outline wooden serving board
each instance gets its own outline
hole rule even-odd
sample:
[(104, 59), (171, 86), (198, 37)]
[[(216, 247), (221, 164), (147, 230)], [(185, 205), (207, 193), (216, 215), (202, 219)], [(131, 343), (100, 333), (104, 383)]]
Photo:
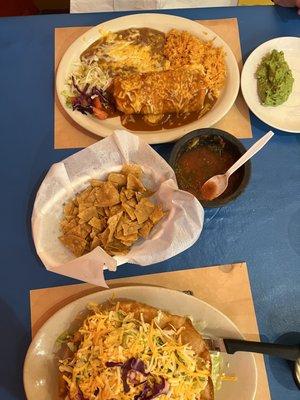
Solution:
[[(99, 138), (81, 127), (71, 119), (61, 106), (55, 91), (54, 120), (54, 149), (77, 148), (81, 148), (89, 146), (99, 140)], [(228, 113), (214, 127), (225, 130), (239, 138), (252, 138), (252, 133), (249, 110), (243, 98), (241, 93), (239, 93), (236, 102)], [(242, 69), (242, 58), (238, 23), (236, 18), (228, 18), (230, 19), (206, 20), (199, 20), (198, 22), (214, 31), (217, 34), (228, 44), (237, 59), (240, 70)], [(91, 27), (68, 27), (66, 28), (55, 28), (55, 71), (63, 55), (72, 42), (73, 42)]]
[[(154, 285), (182, 291), (192, 291), (193, 295), (218, 309), (230, 318), (237, 326), (247, 339), (259, 341), (259, 334), (246, 263), (192, 269), (139, 276), (108, 281), (109, 287), (114, 287), (130, 285)], [(106, 290), (89, 284), (72, 285), (32, 290), (30, 293), (32, 336), (34, 336), (38, 330), (48, 318), (62, 307), (80, 297), (97, 291)], [(258, 375), (258, 385), (255, 400), (271, 400), (264, 361), (262, 355), (255, 355)]]

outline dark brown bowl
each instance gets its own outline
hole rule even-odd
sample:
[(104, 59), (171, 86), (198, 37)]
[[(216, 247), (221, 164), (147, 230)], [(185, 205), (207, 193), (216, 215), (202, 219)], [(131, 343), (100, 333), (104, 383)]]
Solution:
[[(200, 137), (214, 137), (214, 136), (222, 138), (233, 150), (238, 156), (238, 158), (244, 154), (246, 150), (241, 141), (232, 135), (222, 130), (217, 129), (213, 128), (206, 128), (193, 131), (189, 133), (183, 137), (177, 142), (173, 148), (171, 153), (169, 163), (175, 171), (177, 161), (181, 154), (185, 152), (190, 141), (195, 138)], [(241, 169), (242, 178), (237, 188), (232, 192), (225, 196), (221, 196), (221, 197), (214, 200), (210, 201), (199, 200), (204, 208), (214, 208), (223, 206), (227, 204), (235, 199), (243, 192), (247, 185), (249, 181), (251, 173), (251, 163), (249, 160)]]

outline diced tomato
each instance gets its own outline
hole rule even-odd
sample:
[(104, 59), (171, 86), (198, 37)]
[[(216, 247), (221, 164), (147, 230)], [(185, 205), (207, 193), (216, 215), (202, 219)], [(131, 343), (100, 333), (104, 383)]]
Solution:
[(99, 97), (95, 97), (93, 100), (93, 105), (96, 109), (103, 110), (103, 108), (100, 100)]
[(74, 97), (70, 97), (70, 100), (72, 105), (75, 104), (75, 103), (77, 99), (77, 97), (73, 96)]
[(93, 112), (94, 116), (101, 120), (103, 120), (107, 119), (108, 115), (106, 112), (95, 107), (93, 107)]

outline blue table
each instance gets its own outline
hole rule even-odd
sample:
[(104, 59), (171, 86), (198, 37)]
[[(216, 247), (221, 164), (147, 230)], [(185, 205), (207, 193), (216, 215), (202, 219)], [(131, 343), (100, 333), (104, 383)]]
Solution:
[[(2, 18), (0, 22), (0, 64), (1, 82), (0, 103), (1, 125), (1, 184), (0, 207), (1, 213), (0, 236), (1, 261), (0, 276), (0, 400), (24, 399), (22, 383), (22, 364), (30, 339), (30, 322), (29, 289), (77, 283), (71, 279), (47, 272), (36, 256), (31, 236), (30, 220), (35, 193), (50, 165), (75, 152), (73, 150), (59, 151), (53, 149), (53, 90), (54, 27), (93, 25), (124, 14), (101, 13), (97, 14), (36, 16), (32, 17)], [(192, 248), (170, 260), (144, 269), (131, 265), (122, 266), (115, 274), (107, 274), (107, 278), (111, 278), (225, 263), (247, 261), (258, 322), (262, 339), (272, 341), (288, 332), (300, 330), (300, 135), (276, 132), (276, 136), (262, 152), (253, 159), (253, 171), (251, 181), (245, 193), (233, 203), (221, 209), (206, 211), (204, 230), (199, 240)], [(226, 8), (171, 10), (165, 12), (193, 19), (208, 19), (232, 17), (238, 17), (244, 61), (254, 48), (265, 41), (278, 36), (300, 36), (300, 19), (293, 10), (270, 7)], [(299, 392), (293, 382), (288, 364), (282, 361), (266, 359), (267, 371), (273, 400), (299, 399)], [(251, 120), (254, 133), (254, 139), (243, 141), (247, 147), (268, 130), (267, 126), (252, 115)], [(167, 159), (173, 144), (154, 146), (157, 151)]]

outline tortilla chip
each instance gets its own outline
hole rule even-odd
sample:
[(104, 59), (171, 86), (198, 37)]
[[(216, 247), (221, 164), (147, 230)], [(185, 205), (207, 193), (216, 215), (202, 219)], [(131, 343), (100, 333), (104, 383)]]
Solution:
[(110, 182), (104, 182), (100, 187), (96, 187), (94, 190), (96, 198), (96, 199), (95, 205), (102, 207), (107, 207), (112, 206), (119, 203), (120, 202), (120, 198), (119, 193), (115, 186)]
[(94, 204), (96, 200), (95, 192), (94, 188), (88, 195), (85, 200), (85, 202)]
[(122, 234), (120, 234), (116, 235), (116, 238), (121, 241), (121, 242), (127, 246), (131, 246), (138, 238), (138, 234), (136, 233), (134, 233), (126, 236)]
[(64, 214), (67, 215), (73, 215), (74, 210), (76, 206), (75, 205), (73, 201), (72, 200), (68, 202), (67, 202), (64, 207)]
[(122, 211), (118, 213), (109, 218), (107, 222), (109, 231), (108, 241), (107, 241), (108, 243), (112, 241), (113, 237), (115, 231), (119, 221), (123, 213), (123, 211)]
[(126, 204), (127, 204), (132, 207), (134, 208), (137, 204), (137, 202), (134, 198), (130, 198), (132, 199), (127, 200)]
[(125, 189), (124, 192), (125, 195), (128, 200), (134, 197), (135, 193), (135, 191), (131, 189)]
[(123, 213), (123, 214), (120, 219), (117, 226), (116, 230), (116, 234), (117, 233), (123, 232), (123, 225), (131, 224), (132, 223), (131, 219), (128, 218), (126, 213)]
[(124, 212), (122, 215), (122, 217), (120, 218), (118, 226), (120, 225), (127, 224), (131, 224), (132, 222), (130, 218), (129, 218), (127, 213)]
[(122, 228), (124, 236), (130, 235), (133, 234), (138, 233), (138, 231), (141, 227), (142, 226), (138, 224), (137, 221), (133, 221), (135, 222), (125, 223), (122, 226)]
[(72, 219), (69, 221), (65, 219), (62, 222), (61, 220), (60, 227), (61, 229), (64, 234), (66, 233), (76, 226), (77, 226), (78, 222), (77, 218), (74, 218), (72, 215)]
[(77, 194), (76, 199), (78, 203), (78, 204), (82, 202), (85, 202), (86, 198), (90, 193), (93, 190), (91, 189), (93, 188), (89, 187), (88, 188), (81, 192), (82, 193)]
[(136, 206), (134, 211), (139, 224), (141, 224), (147, 220), (152, 213), (155, 207), (153, 203), (146, 198), (142, 198), (138, 204)]
[(104, 217), (110, 217), (110, 211), (109, 207), (104, 207), (103, 209), (104, 213)]
[(77, 218), (72, 215), (67, 215), (64, 217), (64, 221), (70, 222), (71, 221)]
[(79, 212), (79, 210), (78, 206), (75, 206), (73, 210), (73, 216), (77, 216)]
[(107, 246), (109, 234), (109, 229), (108, 227), (98, 236), (101, 240), (102, 244), (104, 248)]
[(129, 250), (127, 246), (120, 242), (116, 240), (113, 241), (113, 242), (109, 244), (106, 250), (111, 254), (114, 255), (123, 255), (127, 254)]
[(69, 234), (58, 237), (60, 240), (75, 256), (79, 257), (83, 255), (87, 244), (86, 240), (82, 238), (75, 235)]
[(121, 243), (128, 247), (130, 247), (137, 241), (138, 237), (137, 233), (132, 235), (131, 234), (129, 239), (127, 239), (129, 237), (125, 237), (127, 238), (122, 240), (121, 239)]
[(146, 212), (145, 214), (143, 210), (135, 210), (134, 212), (139, 224), (143, 224), (144, 222), (148, 220), (148, 216)]
[(105, 219), (94, 217), (87, 223), (91, 226), (101, 231), (105, 228), (106, 224), (106, 223)]
[(122, 190), (121, 189), (120, 195), (120, 199), (121, 203), (125, 203), (127, 202), (127, 198), (124, 191)]
[(155, 204), (150, 200), (147, 198), (142, 198), (138, 204), (139, 207), (143, 207), (153, 211), (154, 207), (155, 209)]
[(83, 223), (83, 224), (75, 226), (75, 227), (71, 229), (68, 233), (69, 234), (75, 235), (84, 239), (88, 236), (92, 229), (87, 223)]
[(104, 182), (98, 179), (92, 179), (91, 178), (90, 183), (92, 187), (97, 187), (101, 186)]
[(126, 186), (127, 181), (127, 177), (124, 175), (120, 173), (110, 173), (108, 176), (108, 181), (109, 181), (115, 185), (118, 185), (116, 186), (120, 187)]
[(144, 197), (142, 193), (140, 192), (135, 192), (135, 196), (138, 203), (141, 199), (142, 198)]
[(98, 212), (98, 216), (100, 216), (105, 217), (106, 215), (103, 207), (100, 207), (96, 206), (97, 212)]
[(94, 237), (90, 245), (90, 250), (92, 250), (98, 246), (101, 246), (102, 242), (100, 238), (98, 237)]
[(136, 164), (124, 164), (122, 168), (122, 172), (126, 175), (131, 174), (138, 178), (141, 178), (142, 174), (142, 170), (141, 166), (140, 166)]
[(98, 213), (96, 207), (94, 206), (88, 208), (83, 210), (84, 211), (79, 212), (78, 217), (83, 220), (85, 221), (89, 221), (90, 220), (94, 217), (98, 217)]
[(78, 208), (78, 213), (81, 213), (82, 211), (88, 209), (86, 208), (94, 207), (94, 203), (92, 202), (85, 202), (83, 203), (79, 203)]
[(128, 174), (127, 181), (127, 189), (131, 189), (131, 190), (143, 192), (146, 190), (142, 182), (136, 176), (132, 174)]
[(161, 206), (159, 204), (157, 207), (156, 205), (152, 213), (149, 218), (154, 223), (152, 224), (157, 224), (160, 220), (166, 214), (163, 211)]
[(131, 220), (135, 220), (136, 218), (135, 209), (127, 204), (125, 203), (123, 203), (122, 206), (123, 207), (130, 218)]
[(90, 238), (93, 239), (94, 239), (94, 237), (98, 236), (101, 232), (99, 229), (92, 227), (92, 229), (90, 233)]
[(139, 202), (142, 198), (146, 198), (152, 196), (153, 194), (153, 192), (147, 189), (143, 192), (135, 192), (135, 196), (137, 201)]
[(146, 221), (143, 225), (139, 230), (139, 234), (142, 238), (146, 239), (149, 235), (153, 227), (153, 223), (150, 221)]
[(110, 215), (109, 216), (115, 215), (116, 214), (124, 210), (123, 209), (123, 208), (121, 204), (118, 204), (109, 208)]

